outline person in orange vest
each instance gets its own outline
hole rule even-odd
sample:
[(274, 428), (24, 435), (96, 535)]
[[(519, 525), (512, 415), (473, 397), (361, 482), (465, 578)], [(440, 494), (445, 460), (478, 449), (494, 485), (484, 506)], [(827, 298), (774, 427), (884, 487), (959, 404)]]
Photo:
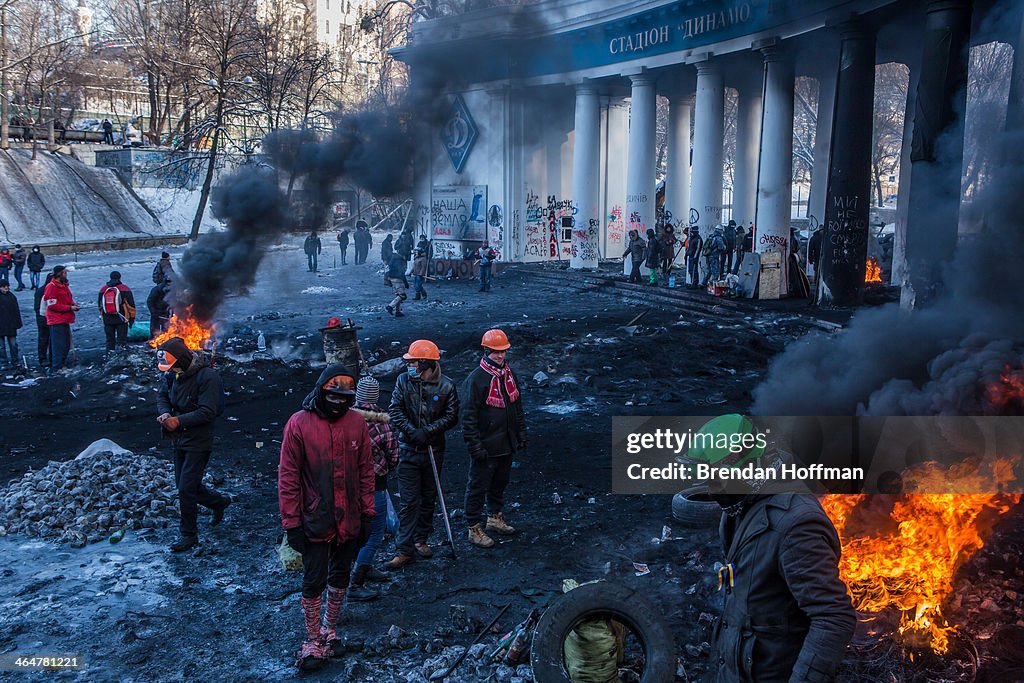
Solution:
[[(499, 329), (491, 329), (484, 333), (481, 342), (483, 354), (478, 366), (468, 376), (461, 389), (463, 434), (471, 459), (465, 498), (465, 512), (470, 543), (483, 548), (493, 547), (495, 543), (485, 531), (492, 531), (502, 535), (512, 535), (516, 530), (504, 519), (503, 508), (504, 492), (509, 482), (514, 456), (526, 448), (526, 427), (520, 385), (506, 361), (506, 353), (511, 345), (505, 333)], [(486, 530), (482, 528), (484, 503), (487, 507)]]
[(413, 561), (415, 557), (430, 558), (434, 554), (427, 541), (432, 531), (437, 492), (434, 476), (434, 464), (440, 477), (445, 451), (445, 433), (457, 424), (459, 416), (459, 401), (455, 384), (441, 372), (440, 352), (436, 344), (428, 340), (413, 341), (403, 358), (407, 363), (407, 372), (398, 377), (392, 394), (389, 412), (392, 429), (398, 434), (399, 448), (398, 480), (401, 496), (399, 515), (400, 527), (396, 541), (397, 553), (387, 566), (391, 570), (399, 569)]

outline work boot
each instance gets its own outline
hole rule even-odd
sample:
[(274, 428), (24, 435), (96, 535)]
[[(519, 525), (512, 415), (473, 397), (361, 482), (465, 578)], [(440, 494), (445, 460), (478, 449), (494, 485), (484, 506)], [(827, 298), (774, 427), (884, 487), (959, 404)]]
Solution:
[(323, 597), (319, 596), (313, 599), (300, 598), (306, 633), (306, 639), (299, 651), (296, 664), (299, 669), (305, 671), (310, 671), (318, 669), (324, 665), (328, 656), (326, 648), (321, 642), (320, 627), (320, 615)]
[(410, 555), (398, 554), (386, 564), (386, 568), (392, 571), (400, 569), (413, 562), (414, 558)]
[(395, 310), (390, 304), (386, 306), (386, 309), (387, 313), (393, 316), (395, 315)]
[(384, 582), (389, 582), (393, 579), (385, 573), (380, 571), (372, 565), (362, 565), (366, 567), (366, 573), (365, 580), (369, 582), (383, 583)]
[(468, 529), (468, 538), (471, 544), (484, 548), (490, 548), (495, 545), (495, 541), (486, 534), (482, 528), (479, 522)]
[(418, 293), (416, 293), (413, 299), (417, 301), (421, 299), (421, 295)]
[(321, 644), (324, 648), (324, 655), (330, 657), (339, 657), (344, 651), (344, 642), (336, 635), (336, 626), (338, 618), (346, 593), (346, 589), (338, 589), (328, 586), (326, 607), (324, 611), (324, 621), (320, 632)]
[(177, 541), (170, 546), (171, 552), (184, 552), (198, 545), (198, 537), (193, 535), (191, 536), (181, 536), (178, 541)]
[(433, 551), (429, 545), (425, 542), (419, 542), (415, 544), (415, 549), (418, 554), (423, 558), (428, 559), (433, 557)]
[(357, 566), (353, 574), (347, 593), (350, 601), (364, 602), (375, 599), (380, 596), (377, 591), (371, 588), (365, 586), (368, 571), (372, 566), (363, 564)]
[(223, 518), (225, 510), (232, 502), (230, 495), (224, 494), (222, 505), (213, 509), (212, 519), (210, 524), (212, 527), (219, 525)]
[(396, 309), (395, 314), (394, 314), (396, 318), (399, 317), (405, 317), (405, 314), (399, 310)]
[(487, 530), (494, 531), (503, 535), (511, 535), (515, 533), (515, 529), (508, 524), (505, 520), (502, 513), (500, 512), (493, 515), (489, 515), (487, 519)]

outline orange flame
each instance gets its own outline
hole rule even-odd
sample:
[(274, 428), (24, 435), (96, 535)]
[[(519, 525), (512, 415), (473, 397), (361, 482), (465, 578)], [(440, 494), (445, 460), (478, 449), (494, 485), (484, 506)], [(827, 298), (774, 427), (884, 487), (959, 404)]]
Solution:
[(189, 349), (194, 350), (202, 349), (212, 337), (214, 330), (212, 326), (205, 326), (191, 316), (192, 307), (188, 306), (183, 317), (172, 315), (168, 329), (150, 341), (150, 346), (156, 348), (165, 341), (174, 337), (181, 337)]
[(882, 270), (878, 260), (874, 257), (868, 257), (866, 262), (865, 283), (882, 283)]
[(904, 473), (905, 490), (939, 490), (939, 482), (945, 483), (943, 490), (972, 491), (971, 493), (876, 495), (826, 495), (821, 503), (838, 530), (842, 545), (840, 571), (857, 611), (877, 614), (891, 608), (899, 609), (900, 623), (898, 633), (907, 641), (926, 644), (939, 655), (948, 652), (956, 626), (948, 623), (942, 609), (944, 601), (952, 594), (955, 571), (984, 545), (984, 537), (996, 519), (1020, 502), (1021, 495), (975, 493), (980, 490), (995, 490), (1012, 475), (1014, 461), (1004, 460), (985, 466), (972, 462), (945, 468), (935, 463), (926, 463)]
[(994, 382), (989, 384), (986, 388), (986, 396), (990, 405), (998, 411), (1004, 410), (1009, 407), (1014, 405), (1018, 408), (1024, 407), (1024, 368), (1013, 370), (1007, 364), (998, 383)]

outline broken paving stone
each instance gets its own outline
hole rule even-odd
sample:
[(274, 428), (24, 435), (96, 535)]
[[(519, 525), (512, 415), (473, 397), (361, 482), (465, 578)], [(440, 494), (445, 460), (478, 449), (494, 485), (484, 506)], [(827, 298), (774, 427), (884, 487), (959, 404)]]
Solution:
[(507, 665), (501, 664), (495, 668), (494, 675), (495, 679), (500, 682), (509, 683), (516, 671), (511, 667)]
[(533, 377), (534, 381), (540, 384), (545, 382), (550, 379), (549, 375), (542, 371), (538, 371)]

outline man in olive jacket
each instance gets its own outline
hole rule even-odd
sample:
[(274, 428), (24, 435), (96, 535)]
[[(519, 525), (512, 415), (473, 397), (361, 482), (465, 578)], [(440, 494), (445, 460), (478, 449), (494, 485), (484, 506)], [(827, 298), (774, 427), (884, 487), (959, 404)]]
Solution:
[(401, 568), (414, 560), (414, 553), (424, 558), (432, 557), (433, 552), (427, 542), (432, 529), (437, 494), (431, 456), (434, 460), (439, 477), (444, 462), (445, 432), (457, 425), (459, 414), (459, 400), (454, 383), (441, 372), (439, 348), (430, 340), (417, 340), (412, 343), (403, 358), (408, 363), (407, 372), (398, 377), (392, 396), (389, 411), (390, 422), (399, 439), (398, 481), (401, 495), (399, 514), (400, 526), (396, 542), (397, 554), (387, 565), (392, 570)]
[[(481, 343), (485, 353), (479, 364), (467, 378), (461, 390), (463, 434), (471, 459), (465, 499), (465, 513), (470, 543), (483, 548), (493, 547), (496, 542), (486, 534), (487, 530), (510, 536), (516, 531), (504, 520), (503, 509), (504, 491), (509, 483), (514, 455), (526, 447), (526, 427), (520, 385), (504, 358), (511, 345), (502, 329), (491, 329), (484, 333)], [(486, 530), (481, 527), (485, 499), (488, 513)]]
[(222, 410), (223, 392), (219, 373), (210, 366), (208, 357), (198, 351), (190, 351), (181, 337), (173, 337), (158, 347), (164, 357), (158, 368), (166, 374), (166, 383), (159, 392), (157, 402), (159, 415), (157, 419), (166, 435), (174, 440), (175, 476), (179, 497), (181, 538), (170, 546), (173, 552), (185, 551), (198, 544), (197, 516), (199, 504), (214, 512), (211, 526), (219, 525), (225, 510), (231, 502), (230, 496), (206, 488), (202, 481), (213, 447), (215, 421)]

